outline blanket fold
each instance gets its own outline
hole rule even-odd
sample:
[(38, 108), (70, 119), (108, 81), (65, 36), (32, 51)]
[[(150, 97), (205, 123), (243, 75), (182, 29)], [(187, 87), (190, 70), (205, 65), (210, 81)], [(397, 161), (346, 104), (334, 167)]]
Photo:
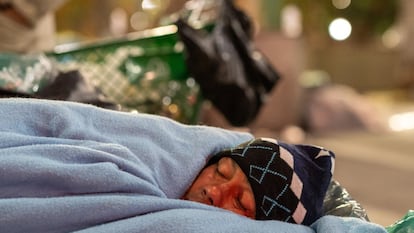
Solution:
[[(338, 223), (339, 232), (351, 232), (347, 220), (343, 218), (333, 217), (315, 224), (312, 228), (275, 221), (258, 222), (214, 207), (179, 199), (212, 155), (223, 149), (232, 147), (253, 138), (250, 134), (231, 131), (212, 127), (184, 125), (160, 116), (117, 112), (83, 104), (57, 101), (25, 99), (0, 99), (0, 232), (112, 232), (305, 232), (327, 232), (323, 226), (327, 226), (331, 223)], [(353, 219), (352, 225), (360, 226), (356, 232), (362, 232), (367, 227), (375, 232), (384, 232), (381, 226)]]

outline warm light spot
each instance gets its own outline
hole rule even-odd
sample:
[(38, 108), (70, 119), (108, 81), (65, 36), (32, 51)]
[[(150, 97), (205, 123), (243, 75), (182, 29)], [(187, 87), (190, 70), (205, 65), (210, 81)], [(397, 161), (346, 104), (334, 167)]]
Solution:
[(407, 130), (414, 129), (414, 112), (408, 112), (404, 113), (396, 114), (392, 116), (391, 116), (389, 120), (389, 124), (390, 128), (394, 131), (402, 131)]
[(349, 7), (350, 3), (351, 5), (351, 0), (332, 0), (332, 3), (335, 8), (340, 9), (344, 9), (348, 7)]
[(401, 33), (399, 33), (396, 29), (392, 28), (391, 28), (384, 32), (384, 33), (382, 37), (382, 41), (385, 47), (392, 49), (392, 48), (396, 48), (401, 42), (402, 38)]
[(174, 104), (172, 104), (168, 106), (168, 109), (171, 114), (177, 114), (179, 110), (178, 106)]
[(150, 16), (145, 12), (137, 11), (131, 16), (130, 20), (130, 24), (132, 28), (138, 31), (148, 28), (150, 25)]
[(171, 104), (172, 102), (172, 100), (170, 96), (164, 96), (162, 100), (163, 105), (166, 105), (167, 106)]
[(329, 33), (332, 38), (339, 41), (347, 39), (351, 34), (352, 30), (352, 27), (349, 21), (343, 18), (337, 18), (330, 23), (329, 28)]
[(302, 15), (300, 10), (296, 5), (290, 4), (284, 7), (281, 12), (281, 29), (284, 34), (288, 37), (293, 38), (299, 37), (301, 35), (302, 31)]
[(142, 9), (145, 10), (153, 10), (160, 7), (160, 3), (161, 4), (159, 0), (143, 0), (141, 4)]
[(116, 36), (122, 35), (127, 33), (128, 29), (128, 16), (126, 10), (124, 10), (124, 9), (119, 7), (112, 10), (110, 16), (110, 23), (109, 27), (112, 34)]
[(194, 79), (192, 78), (188, 78), (186, 81), (186, 85), (191, 88), (195, 87), (196, 83)]
[(154, 80), (157, 76), (155, 72), (153, 71), (149, 71), (147, 72), (146, 72), (144, 76), (145, 80), (151, 81)]

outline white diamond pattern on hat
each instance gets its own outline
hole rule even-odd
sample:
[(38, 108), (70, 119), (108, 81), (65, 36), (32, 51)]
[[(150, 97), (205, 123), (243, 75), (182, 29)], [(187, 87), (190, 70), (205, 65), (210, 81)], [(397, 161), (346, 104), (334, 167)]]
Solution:
[[(274, 150), (270, 147), (264, 146), (254, 146), (249, 145), (254, 141), (252, 141), (243, 148), (239, 148), (237, 147), (230, 150), (232, 155), (236, 155), (241, 157), (245, 157), (246, 153), (251, 149), (260, 149), (265, 150), (272, 151)], [(242, 153), (238, 153), (234, 151), (238, 149), (243, 149)]]
[(302, 182), (295, 172), (292, 175), (292, 179), (291, 183), (290, 188), (298, 199), (300, 199), (302, 194), (303, 188), (303, 184)]
[(280, 152), (280, 156), (293, 170), (294, 161), (293, 159), (293, 155), (287, 151), (287, 150), (282, 147), (279, 147)]
[(316, 159), (322, 156), (331, 156), (328, 151), (322, 148), (319, 149), (321, 149), (319, 153), (315, 158)]
[[(262, 210), (265, 214), (267, 216), (271, 213), (274, 208), (277, 207), (287, 212), (287, 213), (291, 213), (291, 210), (285, 206), (281, 204), (276, 200), (269, 197), (265, 195), (263, 198), (262, 204)], [(267, 210), (263, 208), (263, 206), (270, 206), (269, 210), (268, 208)], [(271, 205), (267, 205), (266, 202), (270, 202)]]
[(287, 185), (286, 183), (283, 189), (276, 198), (276, 200), (277, 200), (284, 195), (286, 191), (289, 187), (288, 183)]
[[(298, 199), (300, 199), (302, 194), (303, 188), (303, 184), (302, 182), (295, 172), (293, 172), (292, 177), (290, 188)], [(285, 149), (281, 147), (280, 148), (280, 156), (294, 171), (294, 164), (293, 155), (290, 153)]]
[[(280, 173), (269, 169), (269, 168), (275, 157), (278, 153), (276, 152), (275, 151), (272, 155), (271, 159), (268, 162), (266, 166), (267, 167), (262, 167), (254, 165), (250, 165), (250, 172), (249, 176), (260, 184), (261, 184), (265, 176), (269, 173), (280, 177), (284, 179), (285, 180), (287, 180), (287, 177), (284, 175)], [(262, 172), (260, 177), (256, 177), (252, 174), (255, 174), (254, 171), (255, 170), (259, 170)]]
[(306, 215), (307, 211), (304, 207), (301, 202), (299, 202), (297, 207), (293, 214), (292, 213), (292, 218), (294, 219), (296, 223), (302, 223)]
[(318, 158), (323, 156), (327, 156), (331, 157), (331, 171), (330, 169), (331, 175), (333, 175), (335, 166), (335, 160), (334, 156), (331, 155), (329, 151), (321, 147), (320, 149), (321, 149), (319, 153), (315, 158), (315, 159), (319, 159)]

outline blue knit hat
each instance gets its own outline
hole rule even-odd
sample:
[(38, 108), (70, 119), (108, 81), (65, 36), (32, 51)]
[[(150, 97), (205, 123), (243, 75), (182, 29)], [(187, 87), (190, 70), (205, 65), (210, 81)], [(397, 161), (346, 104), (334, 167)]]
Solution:
[(277, 220), (305, 225), (309, 225), (322, 216), (323, 208), (323, 201), (333, 174), (334, 166), (334, 153), (323, 148), (309, 145), (296, 145), (288, 144), (267, 138), (258, 138), (242, 144), (234, 148), (222, 151), (215, 155), (210, 159), (209, 164), (217, 162), (221, 157), (230, 157), (238, 164), (247, 177), (252, 188), (254, 194), (256, 206), (256, 219), (261, 220)]

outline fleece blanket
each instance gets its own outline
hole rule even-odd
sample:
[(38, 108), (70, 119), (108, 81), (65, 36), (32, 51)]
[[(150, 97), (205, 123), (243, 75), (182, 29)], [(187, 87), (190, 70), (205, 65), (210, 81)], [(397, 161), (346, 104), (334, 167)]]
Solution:
[(57, 101), (25, 99), (0, 99), (0, 232), (82, 232), (86, 233), (93, 232), (155, 232), (159, 233), (212, 232), (293, 232), (298, 233), (327, 232), (385, 232), (383, 227), (357, 219), (328, 216), (322, 217), (310, 227), (275, 221), (257, 221), (211, 206), (179, 199), (190, 185), (211, 155), (225, 148), (232, 147), (252, 138), (250, 134), (231, 131), (212, 127), (184, 125), (163, 117), (153, 115), (126, 113), (107, 110), (89, 105)]

